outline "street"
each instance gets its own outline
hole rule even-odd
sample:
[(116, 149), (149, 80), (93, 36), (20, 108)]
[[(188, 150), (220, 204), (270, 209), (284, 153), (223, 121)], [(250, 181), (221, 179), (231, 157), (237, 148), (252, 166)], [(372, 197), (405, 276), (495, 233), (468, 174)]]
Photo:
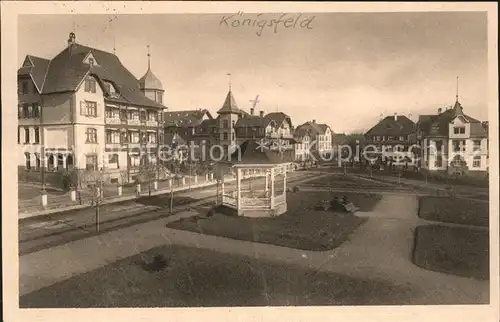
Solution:
[[(100, 206), (99, 214), (99, 233), (96, 232), (96, 208), (90, 208), (65, 212), (56, 214), (25, 219), (19, 222), (19, 252), (20, 256), (73, 241), (93, 236), (121, 228), (129, 227), (165, 217), (170, 215), (169, 202), (170, 198), (169, 194), (150, 197), (142, 197), (138, 199)], [(191, 208), (208, 210), (215, 202), (216, 186), (190, 191), (181, 192), (174, 194), (174, 213)], [(290, 172), (287, 177), (290, 183), (317, 177), (319, 173), (297, 172)], [(252, 189), (264, 189), (264, 178), (254, 178), (251, 184)], [(236, 182), (225, 183), (226, 190), (235, 189)], [(241, 184), (249, 186), (249, 180)]]

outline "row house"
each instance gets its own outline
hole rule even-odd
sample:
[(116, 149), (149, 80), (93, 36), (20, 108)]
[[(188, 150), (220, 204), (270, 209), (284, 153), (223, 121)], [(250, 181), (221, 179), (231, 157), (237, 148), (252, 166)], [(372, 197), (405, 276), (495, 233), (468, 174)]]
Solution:
[(381, 162), (396, 166), (410, 166), (412, 167), (416, 165), (416, 156), (418, 153), (415, 137), (416, 124), (406, 116), (395, 113), (394, 116), (387, 116), (381, 119), (378, 123), (365, 133), (365, 144), (370, 148), (366, 148), (367, 156), (373, 160), (377, 159)]
[(164, 90), (161, 83), (151, 70), (148, 53), (148, 68), (144, 76), (138, 80), (124, 67), (116, 55), (76, 43), (75, 33), (70, 33), (67, 47), (52, 59), (46, 59), (28, 55), (18, 71), (18, 95), (19, 105), (18, 118), (19, 164), (29, 171), (37, 171), (42, 168), (50, 172), (69, 168), (88, 169), (107, 169), (113, 180), (125, 180), (120, 172), (126, 172), (128, 181), (134, 178), (138, 171), (138, 167), (141, 162), (155, 162), (163, 132), (163, 98)]
[(464, 114), (463, 108), (457, 98), (453, 108), (443, 110), (440, 108), (435, 115), (421, 115), (417, 124), (417, 137), (419, 144), (422, 148), (422, 152), (421, 168), (432, 171), (443, 171), (456, 174), (475, 173), (487, 172), (488, 168), (488, 126), (487, 122), (481, 122), (468, 115)]

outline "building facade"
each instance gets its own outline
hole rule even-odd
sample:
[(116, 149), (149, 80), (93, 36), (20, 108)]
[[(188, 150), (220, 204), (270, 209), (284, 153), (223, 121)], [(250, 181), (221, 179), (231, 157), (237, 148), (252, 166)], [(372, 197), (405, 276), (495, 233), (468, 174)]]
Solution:
[(481, 122), (463, 113), (463, 108), (457, 98), (453, 108), (444, 110), (438, 108), (438, 113), (434, 115), (420, 115), (417, 127), (417, 136), (420, 146), (422, 146), (422, 159), (420, 165), (423, 169), (434, 171), (444, 171), (455, 174), (459, 174), (487, 172), (488, 168), (488, 126), (486, 122)]
[(28, 55), (18, 72), (19, 125), (18, 129), (19, 155), (19, 163), (22, 167), (21, 171), (39, 172), (43, 167), (46, 173), (69, 170), (73, 168), (94, 170), (105, 169), (113, 181), (134, 180), (141, 162), (156, 162), (159, 145), (163, 135), (163, 100), (164, 90), (161, 83), (151, 70), (148, 56), (148, 68), (145, 75), (139, 81), (122, 64), (116, 55), (101, 50), (78, 44), (74, 33), (70, 33), (67, 47), (52, 59), (46, 59)]
[(416, 164), (416, 155), (417, 151), (415, 146), (416, 142), (415, 138), (416, 128), (416, 124), (406, 116), (395, 113), (394, 116), (388, 116), (382, 119), (374, 126), (370, 130), (365, 133), (365, 139), (366, 153), (367, 157), (372, 163), (377, 162), (381, 162), (390, 166), (405, 166), (414, 167)]
[[(333, 133), (330, 127), (326, 124), (316, 123), (316, 120), (312, 120), (301, 125), (296, 128), (296, 133), (308, 133), (309, 142), (308, 145), (310, 151), (309, 155), (313, 157), (319, 161), (333, 161), (333, 154), (332, 137)], [(302, 150), (295, 147), (295, 150)]]

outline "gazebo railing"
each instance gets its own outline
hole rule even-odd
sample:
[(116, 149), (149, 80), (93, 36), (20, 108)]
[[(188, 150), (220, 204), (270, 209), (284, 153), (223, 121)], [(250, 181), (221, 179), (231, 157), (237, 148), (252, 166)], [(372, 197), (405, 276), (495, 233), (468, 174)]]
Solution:
[(234, 198), (230, 196), (226, 195), (222, 195), (222, 204), (233, 208), (236, 208), (237, 206), (236, 198)]
[(270, 198), (241, 198), (240, 200), (242, 209), (251, 210), (256, 209), (270, 209), (271, 205)]
[(284, 193), (280, 195), (275, 197), (274, 199), (275, 201), (275, 205), (279, 205), (285, 203), (285, 195)]

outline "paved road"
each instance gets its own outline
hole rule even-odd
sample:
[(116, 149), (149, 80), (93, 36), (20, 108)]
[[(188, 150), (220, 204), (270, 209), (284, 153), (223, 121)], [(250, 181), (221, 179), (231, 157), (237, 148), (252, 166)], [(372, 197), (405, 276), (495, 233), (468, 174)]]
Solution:
[[(88, 208), (79, 210), (70, 211), (53, 215), (43, 216), (24, 219), (19, 221), (19, 254), (23, 255), (77, 240), (97, 235), (96, 228), (96, 208)], [(156, 197), (144, 198), (101, 206), (99, 214), (99, 234), (122, 228), (128, 227), (170, 216), (168, 201), (170, 195), (161, 195)], [(215, 203), (216, 187), (213, 186), (193, 191), (185, 191), (174, 194), (174, 213), (193, 208), (199, 211), (207, 211)], [(318, 173), (294, 172), (288, 175), (290, 184), (318, 177)], [(255, 178), (252, 182), (252, 189), (264, 189), (264, 178)], [(235, 190), (235, 182), (225, 184), (225, 191)]]

